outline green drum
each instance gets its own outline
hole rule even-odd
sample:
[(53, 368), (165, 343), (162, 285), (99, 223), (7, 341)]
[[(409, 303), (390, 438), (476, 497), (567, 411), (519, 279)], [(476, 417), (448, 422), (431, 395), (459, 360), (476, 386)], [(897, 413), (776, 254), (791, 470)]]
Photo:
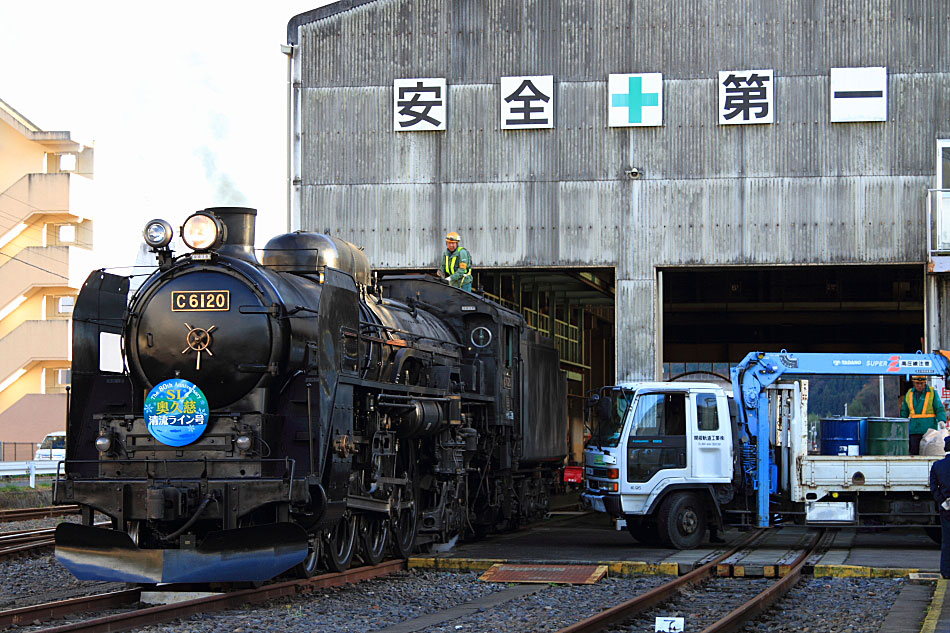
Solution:
[(904, 418), (876, 418), (868, 417), (866, 423), (866, 439), (867, 455), (901, 456), (909, 454), (909, 427), (908, 420)]

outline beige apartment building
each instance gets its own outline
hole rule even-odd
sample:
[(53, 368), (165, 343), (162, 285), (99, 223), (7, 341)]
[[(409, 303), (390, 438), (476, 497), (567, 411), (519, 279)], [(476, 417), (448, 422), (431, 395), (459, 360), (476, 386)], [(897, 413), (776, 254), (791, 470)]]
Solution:
[[(93, 240), (92, 203), (93, 147), (73, 140), (69, 131), (43, 131), (0, 99), (0, 440), (5, 446), (4, 459), (12, 459), (10, 444), (39, 442), (50, 431), (65, 430), (66, 388), (70, 383), (71, 345), (71, 316), (76, 296), (89, 270)], [(16, 459), (32, 459), (25, 452), (30, 447), (18, 446)]]

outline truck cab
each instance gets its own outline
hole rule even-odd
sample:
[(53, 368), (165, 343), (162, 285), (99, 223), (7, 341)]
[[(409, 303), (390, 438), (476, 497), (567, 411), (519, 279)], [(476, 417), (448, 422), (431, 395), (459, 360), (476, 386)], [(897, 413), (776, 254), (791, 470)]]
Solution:
[(702, 541), (707, 526), (722, 526), (720, 505), (732, 500), (735, 457), (735, 425), (730, 414), (729, 400), (723, 388), (711, 383), (683, 383), (637, 382), (605, 387), (588, 400), (591, 438), (584, 451), (585, 489), (581, 496), (594, 509), (625, 521), (628, 531), (640, 542), (663, 544), (681, 549), (696, 547)]

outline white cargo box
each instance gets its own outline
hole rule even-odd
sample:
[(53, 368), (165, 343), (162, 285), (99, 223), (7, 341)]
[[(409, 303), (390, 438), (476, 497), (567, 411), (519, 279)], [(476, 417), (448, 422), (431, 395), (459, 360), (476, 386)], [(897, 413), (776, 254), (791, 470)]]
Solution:
[(929, 493), (929, 475), (932, 464), (941, 458), (926, 456), (820, 456), (801, 456), (798, 480), (793, 487), (793, 502), (819, 501), (833, 492), (889, 492), (912, 491)]

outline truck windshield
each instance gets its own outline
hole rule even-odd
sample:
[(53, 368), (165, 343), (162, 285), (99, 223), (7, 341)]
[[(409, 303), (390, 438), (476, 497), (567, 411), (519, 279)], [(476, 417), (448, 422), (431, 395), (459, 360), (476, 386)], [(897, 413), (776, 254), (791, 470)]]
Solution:
[(47, 436), (42, 442), (40, 448), (45, 449), (65, 449), (65, 436)]
[(592, 435), (591, 441), (594, 445), (602, 447), (614, 447), (618, 446), (623, 425), (623, 419), (628, 407), (632, 401), (635, 392), (619, 388), (608, 388), (601, 389), (599, 397), (593, 408), (593, 414), (591, 415)]

